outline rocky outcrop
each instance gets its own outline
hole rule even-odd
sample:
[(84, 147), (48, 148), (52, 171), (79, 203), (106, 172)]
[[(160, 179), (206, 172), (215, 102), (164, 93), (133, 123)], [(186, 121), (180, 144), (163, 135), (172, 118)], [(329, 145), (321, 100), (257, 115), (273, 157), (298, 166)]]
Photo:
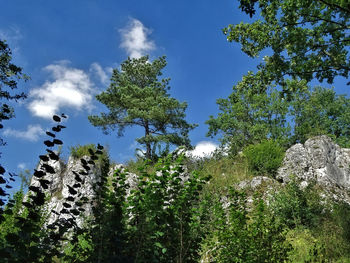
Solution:
[(348, 193), (350, 189), (350, 149), (342, 148), (336, 144), (327, 136), (318, 136), (308, 140), (303, 144), (296, 144), (287, 150), (281, 167), (279, 169), (276, 178), (284, 183), (290, 181), (292, 175), (294, 176), (302, 181), (302, 185), (306, 185), (312, 180), (327, 190), (328, 193), (332, 193), (334, 198), (337, 199), (341, 198), (349, 202), (350, 200)]
[[(81, 185), (79, 188), (77, 195), (79, 198), (84, 197), (91, 201), (95, 193), (93, 186), (100, 178), (101, 172), (98, 166), (94, 167), (92, 164), (87, 164), (91, 170), (87, 170), (87, 175), (81, 176), (81, 183), (76, 181), (76, 174), (85, 169), (80, 161), (70, 156), (66, 164), (59, 160), (58, 161), (50, 160), (47, 164), (54, 168), (55, 173), (46, 173), (44, 179), (45, 179), (51, 182), (45, 192), (49, 199), (45, 206), (45, 210), (48, 214), (47, 224), (49, 225), (59, 219), (67, 219), (72, 217), (68, 214), (60, 212), (65, 208), (63, 204), (67, 202), (67, 199), (70, 195), (69, 188), (78, 183)], [(75, 202), (69, 203), (73, 205), (72, 209), (79, 209), (84, 212), (82, 216), (78, 217), (77, 222), (79, 226), (81, 225), (83, 216), (86, 216), (91, 215), (92, 211), (91, 203), (88, 201), (79, 207), (75, 207)], [(30, 185), (37, 186), (41, 186), (37, 178), (33, 177)], [(42, 164), (42, 160), (39, 164), (37, 169), (39, 170)], [(82, 158), (87, 160), (87, 156)]]
[[(307, 185), (311, 180), (324, 187), (326, 193), (335, 199), (340, 200), (344, 200), (350, 204), (350, 149), (345, 149), (332, 142), (330, 138), (326, 136), (319, 136), (308, 140), (303, 144), (297, 144), (288, 149), (282, 164), (277, 173), (276, 180), (268, 177), (260, 176), (254, 177), (253, 179), (240, 182), (236, 187), (253, 193), (261, 188), (267, 193), (271, 190), (276, 190), (280, 185), (277, 181), (288, 183), (293, 175), (301, 181), (302, 186)], [(66, 164), (61, 161), (56, 161), (50, 160), (48, 164), (54, 168), (55, 174), (46, 173), (45, 179), (51, 182), (45, 191), (49, 199), (46, 206), (48, 213), (48, 225), (59, 219), (69, 218), (68, 214), (60, 213), (64, 208), (64, 204), (69, 196), (69, 191), (70, 187), (77, 183), (75, 175), (85, 168), (79, 159), (69, 158)], [(101, 171), (99, 167), (88, 164), (89, 168), (86, 175), (82, 176), (77, 196), (92, 200), (95, 194), (94, 186), (101, 176)], [(82, 214), (77, 221), (78, 225), (82, 224), (84, 216), (88, 216), (92, 214), (92, 205), (89, 201), (84, 203), (82, 207), (76, 207), (77, 209), (81, 208)], [(138, 183), (138, 176), (129, 172), (126, 178), (126, 183), (129, 187), (126, 194), (129, 195), (131, 190), (136, 188)], [(114, 172), (118, 169), (124, 170), (123, 165), (118, 164), (110, 167), (108, 177), (113, 177)], [(188, 175), (185, 168), (180, 178), (182, 183), (186, 182)], [(34, 176), (30, 185), (40, 187), (40, 182)], [(87, 161), (89, 157), (82, 157)], [(42, 161), (37, 168), (41, 167)], [(169, 173), (173, 173), (172, 168)]]

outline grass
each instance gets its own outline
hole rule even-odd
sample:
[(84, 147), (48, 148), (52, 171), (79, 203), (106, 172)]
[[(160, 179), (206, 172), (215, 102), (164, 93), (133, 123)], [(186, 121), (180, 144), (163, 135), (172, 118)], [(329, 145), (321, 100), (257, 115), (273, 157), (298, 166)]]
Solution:
[(249, 170), (247, 161), (245, 157), (241, 156), (237, 156), (233, 157), (229, 156), (222, 156), (214, 158), (206, 158), (194, 160), (188, 160), (188, 166), (189, 170), (196, 170), (200, 172), (203, 176), (210, 176), (211, 178), (209, 182), (206, 186), (204, 190), (205, 192), (214, 193), (219, 193), (221, 194), (226, 193), (228, 187), (233, 186), (243, 180), (249, 179), (253, 179), (253, 174)]

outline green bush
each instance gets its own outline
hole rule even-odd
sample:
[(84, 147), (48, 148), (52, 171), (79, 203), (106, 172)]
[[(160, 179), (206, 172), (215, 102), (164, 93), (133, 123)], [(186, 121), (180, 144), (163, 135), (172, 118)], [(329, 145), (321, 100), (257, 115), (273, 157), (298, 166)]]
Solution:
[(271, 198), (270, 202), (270, 208), (275, 216), (284, 224), (290, 228), (294, 228), (298, 226), (311, 227), (318, 225), (320, 220), (323, 215), (327, 210), (326, 206), (320, 203), (320, 197), (318, 192), (315, 188), (315, 185), (311, 183), (304, 189), (301, 189), (300, 184), (295, 178), (291, 178), (293, 179), (287, 184), (285, 188), (280, 191), (275, 193)]
[(79, 159), (77, 158), (82, 158), (83, 156), (90, 155), (89, 153), (89, 149), (96, 151), (96, 147), (95, 144), (88, 144), (81, 146), (83, 145), (71, 146), (70, 149), (70, 155), (74, 158)]
[(279, 145), (276, 141), (271, 140), (267, 140), (258, 144), (250, 145), (243, 150), (243, 152), (246, 157), (248, 161), (248, 166), (251, 172), (252, 172), (256, 175), (269, 175), (275, 177), (278, 168), (280, 167), (284, 157), (284, 152), (285, 154), (284, 148)]
[[(95, 144), (87, 144), (85, 145), (79, 145), (70, 147), (70, 154), (73, 158), (78, 159), (82, 158), (84, 156), (90, 156), (89, 150), (90, 151), (96, 152), (97, 150), (97, 148)], [(104, 159), (109, 159), (108, 152), (108, 150), (103, 149), (102, 152), (104, 152), (100, 155), (98, 155), (98, 160), (100, 161)]]
[(213, 201), (212, 212), (213, 219), (210, 226), (211, 230), (207, 238), (203, 241), (202, 248), (202, 259), (205, 262), (219, 262), (224, 263), (243, 262), (247, 263), (264, 262), (286, 262), (289, 251), (293, 248), (286, 241), (284, 226), (279, 223), (268, 211), (265, 203), (262, 199), (254, 198), (253, 206), (247, 207), (247, 197), (244, 192), (239, 192), (231, 188), (230, 193), (227, 197), (229, 204), (227, 208), (224, 208), (220, 197), (214, 196), (210, 197)]
[(291, 230), (287, 233), (287, 242), (291, 244), (292, 250), (288, 254), (288, 262), (308, 262), (312, 263), (321, 262), (326, 262), (325, 259), (326, 259), (325, 252), (323, 246), (319, 240), (314, 237), (309, 229), (299, 228)]

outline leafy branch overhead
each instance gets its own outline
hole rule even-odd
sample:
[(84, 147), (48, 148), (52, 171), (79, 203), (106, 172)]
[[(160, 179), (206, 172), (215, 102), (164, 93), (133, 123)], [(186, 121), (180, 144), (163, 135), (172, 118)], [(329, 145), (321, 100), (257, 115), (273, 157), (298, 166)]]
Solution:
[[(17, 81), (21, 79), (27, 80), (29, 77), (22, 73), (22, 68), (17, 66), (11, 62), (12, 58), (12, 53), (8, 45), (5, 41), (0, 40), (0, 98), (4, 98), (10, 100), (15, 99), (13, 100), (23, 99), (27, 96), (23, 93), (15, 94), (11, 94), (10, 90), (18, 88), (17, 85)], [(5, 90), (6, 87), (11, 89), (9, 90)]]
[[(303, 79), (309, 81), (315, 78), (321, 82), (325, 80), (329, 83), (333, 83), (335, 77), (340, 76), (348, 79), (350, 68), (349, 46), (350, 42), (350, 5), (348, 1), (340, 0), (272, 0), (268, 1), (256, 0), (240, 0), (240, 8), (251, 16), (261, 16), (249, 24), (242, 22), (236, 25), (230, 25), (223, 30), (226, 35), (228, 41), (241, 43), (241, 50), (251, 57), (257, 57), (264, 54), (264, 61), (258, 67), (259, 73), (268, 84), (272, 82), (282, 85), (284, 89), (288, 90), (286, 79)], [(261, 14), (255, 14), (259, 10)]]
[(168, 86), (170, 79), (159, 79), (166, 64), (165, 57), (161, 57), (150, 62), (147, 55), (138, 59), (128, 59), (121, 64), (121, 70), (114, 69), (110, 85), (107, 90), (96, 96), (97, 100), (106, 105), (109, 111), (108, 113), (102, 113), (98, 116), (94, 115), (89, 117), (89, 121), (95, 126), (100, 127), (107, 134), (111, 131), (117, 130), (117, 136), (123, 136), (124, 129), (130, 126), (141, 126), (144, 130), (144, 136), (138, 138), (137, 142), (145, 146), (146, 150), (145, 155), (147, 159), (155, 159), (157, 147), (164, 145), (190, 146), (190, 141), (188, 137), (188, 132), (197, 126), (187, 123), (185, 119), (185, 111), (187, 107), (187, 103), (179, 101), (171, 97), (168, 91), (171, 88)]

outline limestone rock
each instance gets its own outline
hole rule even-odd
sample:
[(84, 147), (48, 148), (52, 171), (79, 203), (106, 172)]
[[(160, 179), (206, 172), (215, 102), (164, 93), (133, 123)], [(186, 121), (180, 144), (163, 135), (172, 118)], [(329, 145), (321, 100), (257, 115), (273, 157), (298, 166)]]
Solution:
[(282, 165), (278, 170), (276, 178), (284, 183), (289, 181), (293, 175), (300, 179), (303, 186), (307, 185), (311, 181), (315, 182), (326, 189), (329, 193), (333, 193), (337, 199), (341, 198), (349, 201), (350, 199), (347, 194), (350, 189), (350, 149), (342, 148), (336, 144), (327, 136), (318, 136), (308, 140), (303, 144), (296, 144), (287, 150)]
[[(79, 175), (82, 181), (78, 182), (75, 177), (76, 177), (75, 173), (79, 173), (80, 171), (85, 170), (80, 160), (81, 159), (88, 161), (89, 157), (85, 156), (79, 159), (74, 158), (70, 156), (66, 164), (62, 160), (56, 161), (50, 160), (46, 163), (54, 169), (55, 173), (52, 174), (48, 173), (42, 178), (51, 182), (45, 192), (49, 199), (44, 208), (47, 211), (48, 217), (46, 221), (48, 225), (58, 220), (67, 219), (71, 217), (69, 214), (59, 213), (64, 208), (63, 203), (67, 202), (67, 199), (70, 195), (68, 186), (72, 186), (77, 183), (81, 184), (79, 188), (75, 188), (78, 192), (75, 197), (81, 198), (83, 197), (87, 199), (80, 208), (84, 208), (84, 211), (77, 219), (78, 226), (82, 226), (84, 217), (92, 216), (92, 201), (96, 195), (95, 192), (94, 185), (101, 179), (101, 171), (99, 165), (93, 166), (92, 164), (88, 164), (89, 170), (87, 171), (87, 175)], [(126, 183), (130, 186), (126, 193), (129, 195), (131, 190), (136, 188), (138, 178), (136, 174), (128, 173)], [(123, 165), (117, 164), (109, 168), (108, 176), (112, 177), (114, 173), (117, 169), (124, 169)], [(30, 185), (38, 187), (40, 183), (37, 178), (33, 176)], [(41, 160), (36, 170), (43, 170), (42, 166), (43, 162)], [(72, 209), (77, 208), (74, 202), (71, 201)]]

